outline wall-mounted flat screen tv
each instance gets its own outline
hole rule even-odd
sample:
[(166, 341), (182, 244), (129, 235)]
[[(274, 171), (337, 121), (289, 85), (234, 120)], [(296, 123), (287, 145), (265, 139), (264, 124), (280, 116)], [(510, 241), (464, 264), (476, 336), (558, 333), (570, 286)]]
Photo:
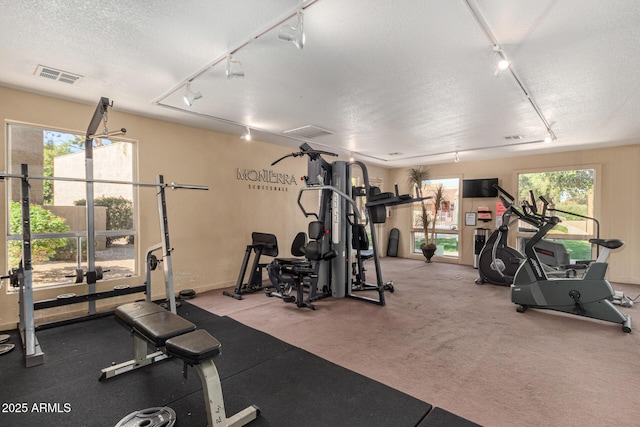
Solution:
[(498, 190), (493, 186), (498, 184), (498, 178), (487, 178), (483, 179), (467, 179), (463, 181), (462, 198), (496, 198), (498, 195)]

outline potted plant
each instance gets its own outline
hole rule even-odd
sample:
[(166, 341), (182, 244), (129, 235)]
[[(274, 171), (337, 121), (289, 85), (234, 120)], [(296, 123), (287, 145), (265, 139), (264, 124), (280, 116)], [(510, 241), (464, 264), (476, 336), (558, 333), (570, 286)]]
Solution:
[(429, 170), (421, 166), (416, 168), (410, 168), (408, 171), (408, 182), (410, 186), (416, 188), (417, 195), (421, 200), (421, 206), (420, 219), (423, 229), (425, 241), (419, 246), (424, 256), (425, 256), (426, 262), (430, 262), (436, 250), (435, 238), (435, 217), (433, 217), (433, 226), (431, 229), (431, 238), (430, 240), (429, 226), (432, 219), (423, 198), (423, 182), (429, 179)]
[(445, 189), (443, 184), (439, 184), (431, 189), (431, 194), (433, 202), (433, 217), (430, 222), (431, 227), (429, 239), (427, 244), (433, 246), (429, 246), (437, 249), (436, 242), (436, 221), (439, 212), (442, 206), (442, 202), (445, 201)]

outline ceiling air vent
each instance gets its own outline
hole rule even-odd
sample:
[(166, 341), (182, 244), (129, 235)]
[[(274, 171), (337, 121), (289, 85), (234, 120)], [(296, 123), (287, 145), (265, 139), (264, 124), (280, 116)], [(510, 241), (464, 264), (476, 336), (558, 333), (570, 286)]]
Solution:
[(314, 138), (321, 136), (333, 134), (335, 132), (312, 125), (305, 126), (289, 130), (283, 132), (285, 135), (294, 137), (305, 138), (309, 139)]
[(64, 83), (73, 84), (77, 83), (82, 77), (82, 76), (50, 67), (38, 65), (34, 74), (41, 77), (62, 82)]

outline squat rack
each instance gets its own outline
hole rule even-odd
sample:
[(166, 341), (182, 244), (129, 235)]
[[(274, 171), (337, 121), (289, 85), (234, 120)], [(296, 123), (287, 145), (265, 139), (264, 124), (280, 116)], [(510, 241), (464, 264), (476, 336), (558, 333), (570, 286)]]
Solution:
[[(76, 178), (41, 176), (29, 176), (27, 164), (21, 164), (21, 174), (0, 173), (0, 181), (6, 178), (21, 179), (22, 260), (17, 272), (19, 289), (20, 318), (19, 327), (23, 344), (26, 366), (35, 366), (44, 363), (44, 354), (40, 347), (35, 334), (34, 309), (47, 308), (55, 306), (85, 302), (89, 302), (89, 316), (95, 315), (95, 300), (137, 292), (146, 291), (147, 300), (151, 299), (150, 279), (143, 285), (131, 288), (114, 289), (114, 291), (96, 292), (95, 286), (97, 279), (95, 264), (95, 235), (93, 183), (100, 183), (130, 185), (141, 187), (155, 187), (157, 191), (158, 212), (160, 221), (161, 243), (152, 249), (162, 248), (166, 295), (170, 311), (176, 314), (176, 308), (169, 236), (165, 192), (165, 188), (178, 189), (208, 190), (208, 186), (185, 184), (165, 183), (163, 175), (158, 175), (156, 183), (132, 181), (93, 179), (93, 138), (110, 136), (126, 133), (126, 128), (110, 133), (106, 127), (107, 109), (110, 105), (107, 98), (101, 97), (88, 129), (85, 141), (85, 155), (86, 179)], [(39, 302), (34, 304), (32, 268), (29, 180), (73, 181), (86, 183), (87, 263), (87, 274), (88, 294), (69, 298)], [(104, 134), (96, 135), (95, 131), (104, 118)]]

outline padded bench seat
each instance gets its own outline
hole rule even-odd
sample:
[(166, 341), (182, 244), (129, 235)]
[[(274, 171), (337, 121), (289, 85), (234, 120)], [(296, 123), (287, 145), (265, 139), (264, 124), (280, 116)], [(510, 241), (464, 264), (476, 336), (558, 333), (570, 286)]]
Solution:
[[(253, 404), (227, 419), (219, 374), (212, 359), (221, 354), (221, 343), (204, 329), (196, 329), (195, 324), (149, 301), (142, 301), (120, 305), (115, 312), (116, 319), (132, 331), (134, 340), (134, 359), (120, 364), (113, 365), (102, 370), (101, 380), (109, 378), (166, 359), (171, 356), (181, 359), (196, 370), (201, 381), (207, 415), (208, 427), (241, 427), (255, 419), (261, 411)], [(158, 350), (151, 354), (147, 354), (149, 343), (153, 343), (157, 347), (164, 347), (164, 351)]]
[(365, 261), (370, 259), (373, 258), (374, 255), (373, 250), (361, 250), (360, 253), (360, 258)]
[(195, 330), (196, 326), (192, 323), (181, 317), (176, 315), (149, 301), (143, 301), (125, 304), (118, 307), (115, 312), (116, 318), (157, 347), (162, 347), (168, 339), (188, 333)]
[(193, 365), (199, 364), (207, 360), (220, 355), (222, 346), (220, 342), (205, 330), (199, 329), (188, 333), (168, 339), (165, 344), (167, 353), (183, 360)]

